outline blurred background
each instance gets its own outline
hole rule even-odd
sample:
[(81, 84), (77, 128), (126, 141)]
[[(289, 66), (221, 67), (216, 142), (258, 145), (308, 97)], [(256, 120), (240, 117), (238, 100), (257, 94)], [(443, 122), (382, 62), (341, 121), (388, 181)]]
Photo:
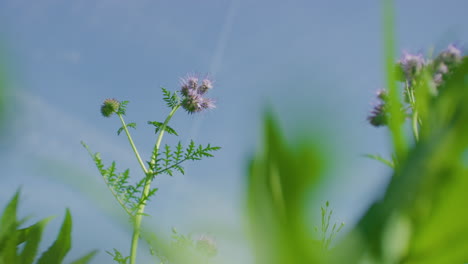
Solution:
[[(381, 195), (389, 179), (389, 170), (381, 163), (364, 158), (363, 154), (380, 154), (387, 157), (390, 151), (386, 128), (372, 128), (366, 120), (377, 90), (384, 86), (381, 10), (380, 1), (278, 1), (272, 0), (141, 1), (107, 0), (66, 2), (54, 0), (27, 1), (23, 0), (0, 0), (0, 61), (6, 81), (6, 118), (2, 119), (0, 204), (2, 208), (18, 187), (23, 192), (19, 211), (35, 220), (51, 215), (59, 216), (48, 228), (42, 245), (49, 245), (57, 230), (66, 207), (70, 207), (74, 221), (71, 260), (94, 248), (102, 250), (92, 263), (111, 263), (111, 258), (103, 252), (114, 248), (128, 252), (131, 232), (127, 229), (125, 217), (109, 192), (87, 152), (80, 144), (81, 139), (94, 151), (101, 152), (104, 162), (116, 161), (118, 170), (130, 169), (132, 177), (139, 179), (142, 175), (125, 136), (115, 134), (121, 123), (115, 118), (105, 119), (98, 110), (104, 99), (130, 100), (125, 121), (138, 123), (137, 130), (131, 131), (140, 153), (147, 159), (155, 142), (154, 131), (145, 121), (162, 121), (168, 113), (159, 89), (179, 90), (179, 79), (189, 73), (210, 74), (215, 80), (214, 89), (208, 94), (217, 101), (217, 108), (205, 113), (189, 115), (180, 110), (170, 125), (177, 130), (184, 144), (192, 139), (201, 144), (209, 143), (223, 147), (213, 158), (186, 165), (186, 175), (161, 176), (153, 183), (160, 189), (147, 208), (146, 224), (165, 233), (175, 226), (181, 233), (210, 234), (218, 241), (220, 259), (228, 263), (247, 263), (251, 260), (245, 232), (244, 201), (247, 162), (261, 141), (261, 116), (268, 106), (277, 115), (289, 139), (309, 133), (319, 137), (328, 150), (329, 170), (317, 193), (311, 194), (311, 225), (319, 225), (319, 206), (329, 199), (336, 220), (347, 224), (342, 233), (348, 230), (372, 201)], [(395, 1), (397, 54), (403, 51), (427, 53), (445, 48), (449, 43), (457, 43), (464, 51), (468, 33), (464, 24), (468, 2), (461, 0)], [(143, 247), (139, 259), (142, 263), (150, 257)], [(177, 138), (169, 135), (163, 140), (168, 144), (177, 142)]]

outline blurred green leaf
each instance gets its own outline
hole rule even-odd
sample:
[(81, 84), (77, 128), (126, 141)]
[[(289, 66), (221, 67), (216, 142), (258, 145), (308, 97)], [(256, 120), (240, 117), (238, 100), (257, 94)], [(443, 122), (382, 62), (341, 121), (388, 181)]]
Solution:
[(319, 154), (315, 145), (308, 139), (300, 140), (296, 146), (291, 146), (286, 143), (276, 122), (271, 114), (267, 114), (264, 118), (264, 137), (263, 150), (254, 157), (250, 164), (249, 169), (247, 201), (248, 211), (255, 255), (255, 263), (314, 263), (318, 261), (321, 250), (320, 242), (311, 240), (312, 233), (306, 220), (305, 201), (306, 196), (318, 179), (323, 165), (323, 159)]
[(71, 264), (85, 264), (89, 263), (90, 260), (99, 252), (96, 250), (94, 250), (79, 259), (72, 262)]
[[(409, 263), (413, 264), (464, 263), (468, 261), (468, 213), (465, 209), (468, 202), (466, 191), (468, 187), (468, 168), (463, 162), (463, 157), (468, 149), (468, 58), (465, 58), (444, 86), (440, 88), (439, 95), (429, 102), (429, 111), (424, 130), (425, 136), (410, 150), (406, 159), (401, 163), (401, 167), (392, 177), (384, 197), (373, 204), (344, 242), (335, 252), (337, 257), (335, 263), (360, 263), (365, 259), (372, 259), (371, 263)], [(386, 236), (395, 226), (395, 216), (406, 220), (402, 228), (411, 230), (409, 237), (401, 235), (399, 243), (408, 245), (406, 250), (396, 250), (393, 256), (389, 256), (390, 249)]]
[(44, 219), (29, 227), (19, 230), (18, 229), (19, 236), (23, 239), (19, 239), (18, 243), (26, 242), (22, 251), (20, 255), (20, 264), (32, 264), (35, 258), (36, 258), (37, 252), (42, 235), (43, 230), (47, 224), (53, 217), (48, 218)]
[(62, 224), (60, 231), (56, 240), (49, 248), (46, 252), (44, 252), (40, 258), (37, 263), (40, 264), (60, 264), (70, 249), (71, 247), (71, 238), (72, 220), (71, 215), (69, 209), (67, 209), (65, 214), (65, 218)]
[(17, 242), (16, 244), (18, 234), (17, 234), (16, 230), (19, 225), (17, 218), (17, 209), (19, 197), (19, 191), (17, 191), (13, 197), (7, 205), (4, 210), (2, 216), (0, 220), (0, 263), (17, 263), (17, 256), (16, 252)]

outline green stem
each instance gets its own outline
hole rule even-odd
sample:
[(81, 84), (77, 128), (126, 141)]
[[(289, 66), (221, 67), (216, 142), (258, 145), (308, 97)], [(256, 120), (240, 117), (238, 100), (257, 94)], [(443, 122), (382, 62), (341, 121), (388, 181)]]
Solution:
[(131, 146), (141, 167), (145, 174), (145, 175), (148, 174), (148, 171), (142, 160), (136, 147), (128, 130), (127, 126), (121, 114), (118, 114), (128, 139)]
[[(153, 173), (151, 168), (155, 167), (156, 161), (156, 157), (159, 150), (162, 139), (167, 125), (175, 113), (180, 107), (180, 105), (176, 105), (172, 110), (167, 117), (165, 121), (161, 127), (154, 149), (153, 154), (150, 161), (150, 170), (145, 172), (146, 179), (144, 189), (140, 201), (146, 200), (149, 194), (152, 180)], [(146, 201), (141, 203), (138, 207), (137, 212), (135, 216), (134, 222), (132, 239), (130, 253), (130, 264), (135, 264), (139, 239), (140, 235), (140, 230), (142, 218), (146, 204)]]
[(418, 120), (418, 114), (416, 110), (413, 114), (412, 119), (412, 128), (413, 132), (416, 142), (419, 141), (419, 137)]

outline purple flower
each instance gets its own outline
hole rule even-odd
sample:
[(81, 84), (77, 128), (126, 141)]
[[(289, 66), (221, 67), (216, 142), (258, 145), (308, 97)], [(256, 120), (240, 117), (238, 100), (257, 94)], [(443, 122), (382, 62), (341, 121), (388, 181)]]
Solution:
[(433, 81), (436, 86), (440, 86), (443, 82), (443, 74), (441, 73), (436, 73), (433, 78)]
[(437, 64), (442, 63), (446, 64), (447, 65), (452, 65), (461, 61), (461, 57), (462, 59), (461, 50), (451, 43), (447, 48), (447, 49), (443, 51), (437, 56), (436, 60)]
[(400, 66), (407, 81), (411, 81), (419, 74), (426, 63), (422, 54), (412, 54), (405, 52), (404, 51), (402, 58), (397, 62)]
[(197, 77), (194, 75), (187, 75), (187, 77), (185, 78), (181, 78), (181, 91), (182, 95), (187, 96), (188, 96), (189, 91), (192, 91), (197, 90), (198, 84), (198, 77)]
[(213, 85), (211, 80), (209, 79), (204, 79), (202, 82), (202, 83), (198, 89), (198, 90), (200, 94), (204, 94), (209, 90), (213, 88)]
[(181, 87), (182, 101), (181, 105), (187, 112), (191, 113), (200, 112), (205, 109), (210, 109), (215, 108), (214, 100), (202, 96), (209, 90), (213, 88), (213, 83), (210, 78), (206, 77), (202, 80), (200, 86), (198, 76), (194, 75), (187, 75), (187, 77), (181, 79)]

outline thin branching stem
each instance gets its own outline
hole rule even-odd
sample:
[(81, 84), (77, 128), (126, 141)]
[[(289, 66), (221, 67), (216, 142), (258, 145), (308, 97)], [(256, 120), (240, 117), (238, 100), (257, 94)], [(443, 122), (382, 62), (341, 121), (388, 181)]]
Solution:
[(145, 174), (146, 176), (148, 173), (148, 171), (144, 163), (141, 158), (137, 149), (128, 130), (127, 126), (121, 114), (118, 114), (119, 117), (123, 126), (124, 130), (126, 134), (130, 144), (141, 167)]
[[(147, 199), (150, 192), (152, 179), (152, 175), (151, 168), (155, 166), (156, 162), (156, 158), (158, 153), (163, 136), (167, 125), (175, 113), (180, 107), (180, 104), (174, 107), (167, 117), (165, 121), (161, 127), (154, 149), (153, 154), (150, 161), (150, 171), (144, 170), (146, 179), (144, 189), (140, 201)], [(135, 264), (140, 233), (140, 229), (142, 217), (144, 213), (146, 202), (144, 202), (139, 204), (135, 217), (134, 221), (134, 225), (130, 253), (130, 264)], [(124, 126), (126, 133), (127, 131), (125, 124)], [(128, 140), (131, 140), (130, 136)], [(136, 156), (139, 158), (139, 155)], [(144, 163), (142, 166), (144, 167)]]

